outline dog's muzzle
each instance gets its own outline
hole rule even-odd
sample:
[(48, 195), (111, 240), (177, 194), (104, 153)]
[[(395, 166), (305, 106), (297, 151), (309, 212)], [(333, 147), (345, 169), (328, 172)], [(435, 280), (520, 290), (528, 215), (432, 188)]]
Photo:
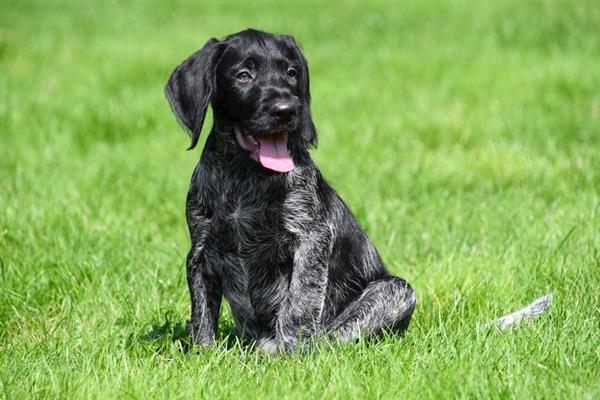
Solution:
[(259, 137), (257, 141), (252, 135), (243, 133), (236, 127), (234, 131), (236, 139), (241, 148), (249, 152), (252, 159), (260, 163), (265, 168), (282, 173), (288, 172), (294, 169), (294, 163), (289, 153), (287, 144), (288, 140), (288, 136), (287, 132), (280, 132), (269, 134), (264, 134)]

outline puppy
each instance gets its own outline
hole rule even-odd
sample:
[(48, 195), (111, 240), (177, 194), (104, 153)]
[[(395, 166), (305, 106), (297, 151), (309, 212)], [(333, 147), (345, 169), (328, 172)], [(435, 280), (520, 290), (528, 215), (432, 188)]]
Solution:
[(192, 343), (203, 346), (211, 345), (215, 338), (222, 296), (230, 303), (238, 335), (256, 341), (263, 351), (293, 350), (310, 338), (329, 337), (341, 341), (355, 340), (361, 336), (374, 336), (386, 329), (400, 331), (407, 328), (415, 306), (415, 293), (406, 281), (387, 272), (377, 251), (337, 193), (328, 185), (310, 156), (308, 148), (317, 143), (317, 134), (311, 118), (308, 65), (293, 37), (248, 29), (220, 40), (212, 39), (177, 67), (170, 76), (165, 91), (173, 112), (191, 136), (191, 149), (197, 144), (208, 106), (212, 106), (214, 123), (192, 177), (187, 199), (187, 220), (192, 244), (187, 259), (187, 276), (191, 299), (191, 319), (188, 324)]

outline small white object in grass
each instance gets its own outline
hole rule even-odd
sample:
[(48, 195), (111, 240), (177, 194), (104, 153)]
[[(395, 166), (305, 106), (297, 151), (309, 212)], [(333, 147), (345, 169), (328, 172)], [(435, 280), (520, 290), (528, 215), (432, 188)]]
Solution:
[(491, 322), (484, 327), (491, 327), (495, 326), (502, 330), (504, 330), (510, 327), (516, 327), (524, 320), (534, 318), (545, 312), (550, 306), (552, 300), (553, 294), (551, 293), (537, 299), (527, 306), (522, 309)]

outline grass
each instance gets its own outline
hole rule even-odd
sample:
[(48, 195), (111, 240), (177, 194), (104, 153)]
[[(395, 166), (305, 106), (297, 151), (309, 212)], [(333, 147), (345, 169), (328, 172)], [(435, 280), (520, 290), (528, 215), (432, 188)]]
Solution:
[[(365, 3), (140, 3), (0, 3), (0, 399), (29, 398), (590, 398), (600, 398), (600, 38), (600, 8), (595, 2)], [(408, 335), (331, 349), (325, 345), (311, 354), (264, 359), (228, 336), (233, 322), (227, 306), (221, 316), (222, 337), (218, 346), (208, 351), (181, 352), (182, 324), (188, 316), (189, 302), (184, 273), (184, 256), (190, 246), (183, 214), (186, 189), (200, 150), (185, 152), (188, 142), (163, 97), (162, 89), (172, 68), (213, 36), (222, 36), (249, 26), (296, 35), (310, 61), (314, 116), (320, 135), (320, 147), (312, 153), (325, 176), (348, 202), (393, 272), (412, 282), (419, 301)], [(515, 331), (500, 333), (481, 330), (481, 323), (514, 310), (549, 291), (556, 295), (550, 314)]]

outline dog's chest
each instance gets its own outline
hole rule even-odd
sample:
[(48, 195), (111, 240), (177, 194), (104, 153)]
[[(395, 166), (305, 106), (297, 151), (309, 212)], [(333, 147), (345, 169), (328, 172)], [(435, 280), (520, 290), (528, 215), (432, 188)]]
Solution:
[(233, 255), (250, 261), (255, 258), (278, 258), (285, 244), (289, 242), (289, 233), (284, 226), (283, 211), (282, 206), (271, 201), (258, 198), (230, 197), (224, 197), (218, 207), (217, 216), (214, 225), (216, 239), (215, 243), (221, 253)]
[(222, 266), (223, 292), (231, 307), (238, 327), (245, 329), (247, 334), (254, 336), (272, 329), (280, 303), (283, 301), (291, 273), (294, 248), (293, 236), (285, 229), (282, 203), (278, 203), (275, 199), (262, 196), (234, 196), (230, 194), (223, 197), (213, 226), (214, 234), (211, 243), (221, 259), (227, 260)]

